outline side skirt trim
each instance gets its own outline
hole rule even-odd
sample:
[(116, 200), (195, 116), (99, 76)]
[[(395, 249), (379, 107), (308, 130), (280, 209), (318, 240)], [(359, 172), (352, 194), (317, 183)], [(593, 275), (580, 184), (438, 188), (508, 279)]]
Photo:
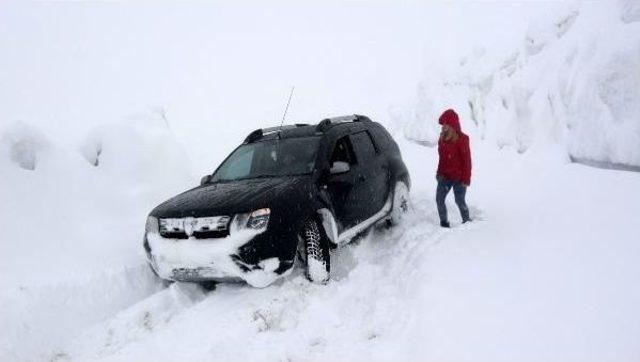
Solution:
[(335, 220), (331, 212), (327, 209), (323, 209), (317, 210), (321, 217), (323, 226), (328, 237), (333, 244), (341, 245), (349, 242), (354, 237), (385, 217), (391, 212), (393, 199), (391, 194), (383, 206), (378, 212), (362, 222), (344, 231), (338, 235)]

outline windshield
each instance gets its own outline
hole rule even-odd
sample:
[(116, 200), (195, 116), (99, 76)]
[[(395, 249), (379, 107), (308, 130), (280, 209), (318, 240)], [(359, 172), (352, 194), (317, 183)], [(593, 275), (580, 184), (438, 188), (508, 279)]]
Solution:
[(213, 176), (212, 182), (225, 181), (261, 177), (295, 175), (311, 173), (313, 169), (319, 137), (306, 137), (304, 138), (297, 138), (263, 141), (241, 146), (226, 159)]

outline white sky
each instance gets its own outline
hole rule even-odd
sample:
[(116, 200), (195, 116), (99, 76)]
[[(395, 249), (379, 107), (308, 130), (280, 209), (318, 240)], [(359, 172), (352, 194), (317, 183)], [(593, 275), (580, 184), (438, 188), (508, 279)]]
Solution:
[(390, 106), (409, 102), (414, 98), (416, 84), (428, 68), (455, 60), (478, 44), (484, 44), (491, 51), (519, 42), (528, 17), (545, 12), (550, 4), (498, 3), (393, 3), (389, 2), (313, 3), (195, 3), (4, 3), (0, 4), (0, 125), (19, 120), (34, 125), (55, 138), (82, 135), (95, 124), (121, 120), (130, 114), (146, 112), (155, 107), (164, 107), (172, 124), (184, 138), (197, 133), (214, 135), (214, 128), (238, 122), (247, 123), (248, 130), (257, 125), (267, 126), (279, 120), (291, 85), (297, 86), (288, 118), (291, 122), (316, 121), (328, 115), (362, 113), (384, 121)]

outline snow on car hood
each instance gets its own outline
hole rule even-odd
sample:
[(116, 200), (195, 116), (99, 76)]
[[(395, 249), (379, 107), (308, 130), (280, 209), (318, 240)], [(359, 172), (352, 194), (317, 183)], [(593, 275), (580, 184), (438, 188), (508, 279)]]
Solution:
[(221, 215), (246, 212), (265, 207), (273, 207), (277, 204), (286, 202), (286, 198), (292, 199), (292, 193), (300, 194), (310, 191), (311, 176), (288, 176), (286, 177), (259, 178), (203, 185), (187, 191), (168, 200), (156, 207), (150, 214), (157, 217), (176, 218), (190, 216), (204, 216)]

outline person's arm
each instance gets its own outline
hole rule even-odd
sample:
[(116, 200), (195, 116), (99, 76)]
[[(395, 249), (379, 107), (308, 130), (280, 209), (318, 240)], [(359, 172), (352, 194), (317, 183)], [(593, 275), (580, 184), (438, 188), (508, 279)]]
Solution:
[(440, 181), (439, 180), (441, 174), (442, 168), (442, 153), (440, 145), (440, 143), (438, 143), (438, 164), (436, 172), (436, 180)]
[(460, 144), (460, 152), (462, 160), (462, 176), (463, 184), (468, 187), (470, 185), (472, 165), (470, 148), (469, 139), (468, 137), (462, 137)]

